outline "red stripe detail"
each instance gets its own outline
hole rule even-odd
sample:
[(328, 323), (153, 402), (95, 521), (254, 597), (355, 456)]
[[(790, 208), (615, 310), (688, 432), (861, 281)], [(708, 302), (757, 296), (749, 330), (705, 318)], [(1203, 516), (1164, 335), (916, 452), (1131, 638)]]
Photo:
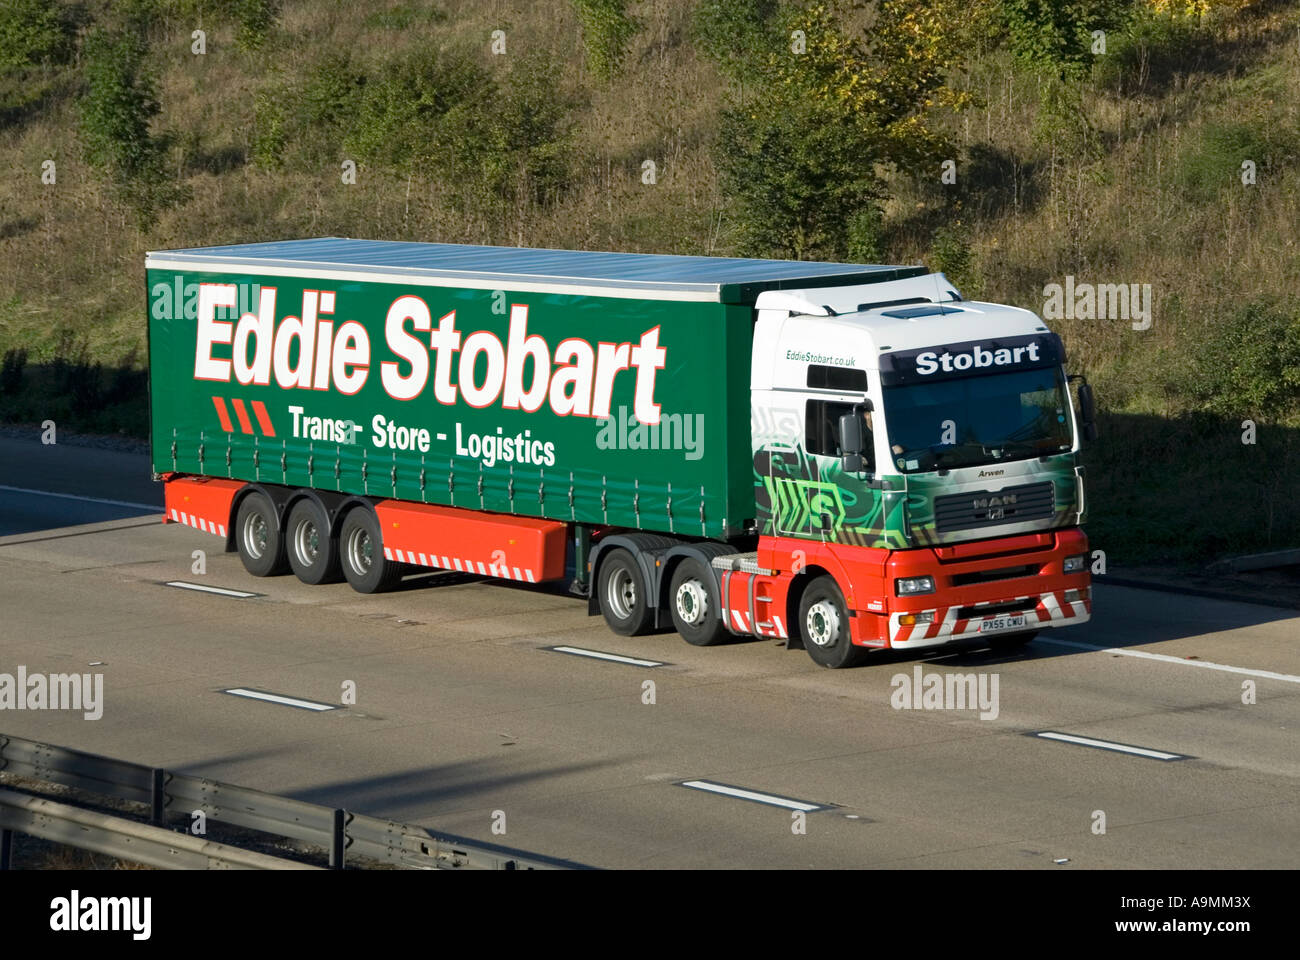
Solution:
[(272, 424), (264, 404), (262, 401), (252, 401), (251, 404), (259, 425), (264, 435), (271, 437), (275, 437), (275, 432)]
[(212, 399), (223, 430), (224, 432), (233, 433), (233, 426), (228, 415), (223, 398), (213, 395)]
[(960, 634), (966, 630), (970, 622), (970, 619), (958, 619), (954, 624), (953, 631), (953, 635)]
[(243, 433), (248, 434), (253, 433), (251, 423), (242, 400), (238, 398), (234, 398), (232, 402)]

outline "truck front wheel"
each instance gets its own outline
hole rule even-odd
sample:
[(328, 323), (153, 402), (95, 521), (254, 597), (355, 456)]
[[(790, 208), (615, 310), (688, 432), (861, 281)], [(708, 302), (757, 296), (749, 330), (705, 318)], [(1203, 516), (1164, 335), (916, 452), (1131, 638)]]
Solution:
[(841, 592), (833, 577), (822, 575), (809, 583), (802, 596), (799, 609), (799, 625), (805, 647), (811, 658), (819, 665), (830, 668), (841, 668), (853, 666), (861, 661), (864, 651), (852, 644), (847, 609)]
[(345, 517), (339, 533), (339, 553), (344, 576), (352, 587), (359, 592), (368, 594), (386, 591), (398, 583), (402, 574), (401, 565), (385, 558), (382, 543), (382, 537), (378, 520), (369, 510), (359, 507), (353, 509)]
[(636, 560), (628, 550), (616, 547), (601, 563), (598, 581), (598, 595), (601, 611), (609, 627), (614, 633), (624, 636), (635, 636), (646, 632), (651, 619), (647, 588)]
[(274, 507), (269, 498), (262, 493), (252, 492), (241, 501), (237, 514), (235, 529), (237, 550), (245, 569), (254, 576), (263, 577), (284, 573), (287, 566), (284, 542)]

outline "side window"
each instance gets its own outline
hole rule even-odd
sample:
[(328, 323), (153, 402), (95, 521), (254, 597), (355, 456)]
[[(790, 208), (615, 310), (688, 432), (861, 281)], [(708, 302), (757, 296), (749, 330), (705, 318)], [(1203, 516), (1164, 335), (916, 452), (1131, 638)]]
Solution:
[(807, 370), (807, 387), (815, 389), (827, 389), (848, 392), (860, 392), (865, 394), (868, 388), (867, 374), (865, 370), (847, 367), (836, 367), (820, 365), (810, 365)]
[[(806, 402), (806, 423), (805, 446), (809, 454), (837, 457), (842, 456), (839, 442), (839, 417), (852, 412), (854, 406), (850, 403), (811, 399)], [(871, 431), (864, 425), (863, 434), (866, 448), (863, 452), (868, 472), (875, 472), (874, 449)]]

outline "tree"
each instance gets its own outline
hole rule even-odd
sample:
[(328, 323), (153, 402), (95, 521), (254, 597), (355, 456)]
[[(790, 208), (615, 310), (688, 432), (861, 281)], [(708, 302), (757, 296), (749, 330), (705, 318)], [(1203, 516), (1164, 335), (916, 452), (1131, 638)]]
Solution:
[(1032, 67), (1045, 70), (1061, 79), (1081, 76), (1094, 59), (1092, 33), (1097, 30), (1112, 31), (1125, 23), (1133, 8), (1133, 0), (1001, 0), (1001, 9), (1011, 49), (1019, 60)]
[(876, 6), (876, 20), (859, 33), (850, 34), (828, 4), (816, 0), (785, 10), (780, 21), (786, 42), (756, 67), (755, 97), (746, 103), (734, 102), (725, 112), (717, 150), (721, 176), (743, 250), (803, 258), (813, 256), (842, 258), (850, 245), (863, 249), (863, 224), (873, 224), (886, 168), (918, 169), (939, 154), (944, 141), (929, 125), (933, 112), (942, 107), (962, 108), (970, 96), (947, 85), (949, 73), (961, 60), (972, 3), (955, 0), (884, 0)]

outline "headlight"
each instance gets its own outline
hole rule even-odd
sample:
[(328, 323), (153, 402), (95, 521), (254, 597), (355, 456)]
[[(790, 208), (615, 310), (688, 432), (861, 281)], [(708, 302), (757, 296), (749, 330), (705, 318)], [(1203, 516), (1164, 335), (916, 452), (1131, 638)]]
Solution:
[(901, 597), (915, 595), (926, 594), (935, 592), (934, 579), (928, 575), (923, 577), (903, 578), (896, 579), (896, 595)]
[(1088, 564), (1088, 554), (1077, 554), (1065, 558), (1063, 564), (1063, 572), (1066, 574), (1077, 573), (1086, 569)]

